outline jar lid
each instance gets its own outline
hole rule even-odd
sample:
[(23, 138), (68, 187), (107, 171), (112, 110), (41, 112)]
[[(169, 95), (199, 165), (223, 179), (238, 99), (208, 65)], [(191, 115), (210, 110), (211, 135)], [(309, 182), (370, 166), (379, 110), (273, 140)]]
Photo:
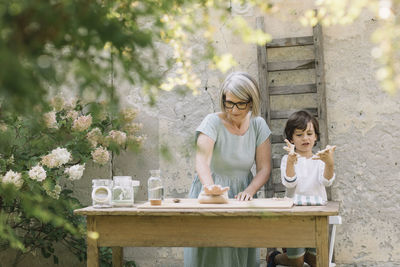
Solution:
[(131, 181), (132, 179), (132, 177), (130, 176), (113, 176), (113, 180), (116, 181)]
[(113, 184), (111, 183), (114, 182), (110, 179), (92, 179), (92, 185), (101, 186), (101, 185), (105, 186), (109, 186)]
[(114, 186), (119, 187), (117, 186), (126, 187), (132, 187), (132, 181), (130, 180), (128, 181), (116, 181), (114, 182)]

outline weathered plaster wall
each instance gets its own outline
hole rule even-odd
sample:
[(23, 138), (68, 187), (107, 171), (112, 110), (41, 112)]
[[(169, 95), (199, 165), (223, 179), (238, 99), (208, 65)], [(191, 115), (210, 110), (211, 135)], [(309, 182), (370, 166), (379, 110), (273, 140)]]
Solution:
[[(400, 266), (400, 220), (399, 211), (400, 195), (398, 183), (400, 176), (398, 153), (400, 149), (400, 117), (399, 113), (400, 95), (390, 96), (381, 90), (375, 79), (375, 72), (378, 66), (370, 56), (373, 45), (370, 41), (370, 36), (378, 24), (372, 14), (365, 12), (353, 25), (328, 27), (324, 28), (324, 48), (328, 115), (329, 137), (330, 143), (338, 146), (336, 157), (337, 180), (332, 189), (332, 198), (342, 202), (341, 214), (345, 223), (338, 227), (335, 258), (339, 266)], [(199, 64), (195, 70), (202, 80), (200, 95), (194, 96), (190, 94), (182, 95), (172, 92), (162, 92), (158, 97), (159, 144), (168, 146), (172, 159), (168, 161), (160, 156), (160, 165), (165, 183), (167, 196), (181, 197), (186, 196), (194, 175), (193, 149), (194, 131), (206, 114), (218, 111), (218, 89), (225, 76), (210, 69), (204, 64)], [(278, 15), (264, 17), (266, 31), (276, 38), (312, 35), (312, 29), (300, 26), (298, 20), (303, 11), (313, 6), (311, 1), (279, 1), (281, 10)], [(233, 70), (244, 70), (257, 77), (256, 46), (243, 44), (239, 37), (232, 35), (225, 25), (216, 24), (215, 45), (219, 51), (232, 53), (239, 64)], [(141, 266), (181, 266), (183, 254), (180, 248), (143, 249), (125, 249), (127, 259), (133, 259)], [(311, 97), (303, 96), (301, 101), (282, 99), (272, 99), (272, 108), (299, 108), (312, 105), (316, 101)], [(292, 58), (306, 58), (312, 51), (297, 53), (295, 49), (282, 54), (270, 53), (270, 61), (281, 59), (288, 55)], [(270, 77), (270, 81), (309, 82), (294, 75), (280, 73), (281, 77)], [(241, 15), (255, 28), (256, 10), (251, 9)], [(193, 40), (198, 40), (199, 36), (193, 36)], [(123, 171), (125, 165), (120, 165)]]
[(342, 201), (341, 213), (344, 219), (344, 224), (338, 228), (336, 252), (338, 262), (349, 263), (353, 262), (362, 263), (377, 263), (390, 262), (395, 266), (400, 265), (400, 223), (399, 210), (400, 190), (398, 184), (400, 177), (399, 159), (400, 139), (400, 115), (399, 111), (400, 103), (400, 93), (392, 97), (381, 91), (375, 79), (375, 73), (378, 67), (371, 57), (370, 52), (373, 46), (368, 38), (377, 26), (371, 14), (364, 13), (362, 17), (351, 26), (330, 28), (325, 29), (325, 49), (329, 130), (330, 140), (338, 146), (336, 161), (338, 179), (332, 188), (333, 198)]

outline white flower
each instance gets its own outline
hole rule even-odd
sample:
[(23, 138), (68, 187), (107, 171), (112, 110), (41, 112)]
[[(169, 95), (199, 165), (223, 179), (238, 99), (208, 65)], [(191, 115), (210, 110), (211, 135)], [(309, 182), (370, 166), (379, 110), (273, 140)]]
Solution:
[(61, 186), (57, 184), (56, 184), (53, 191), (49, 190), (50, 189), (45, 189), (46, 193), (51, 197), (55, 199), (59, 199), (59, 196), (61, 192)]
[(138, 112), (139, 111), (133, 108), (126, 108), (122, 110), (121, 110), (120, 114), (121, 114), (122, 119), (127, 122), (130, 122), (136, 118)]
[(12, 156), (7, 160), (7, 164), (11, 165), (14, 164), (14, 155), (10, 155)]
[(9, 183), (13, 184), (18, 188), (19, 188), (23, 185), (23, 181), (21, 177), (21, 173), (15, 172), (11, 170), (9, 170), (2, 179), (2, 183)]
[(43, 157), (42, 158), (42, 164), (50, 168), (59, 167), (64, 164), (68, 163), (71, 159), (71, 155), (66, 148), (59, 148), (53, 149), (51, 153)]
[(72, 97), (68, 99), (65, 99), (64, 102), (64, 109), (69, 110), (70, 110), (74, 109), (76, 105), (77, 99), (73, 97)]
[(88, 141), (93, 145), (91, 146), (96, 147), (99, 142), (101, 142), (103, 138), (102, 133), (100, 129), (96, 127), (97, 128), (92, 129), (87, 135), (87, 136)]
[(61, 94), (56, 96), (51, 99), (50, 104), (54, 109), (54, 110), (59, 111), (61, 111), (64, 107), (64, 102), (65, 104), (64, 98)]
[(50, 111), (52, 112), (48, 112), (43, 115), (45, 123), (48, 128), (53, 128), (57, 129), (58, 127), (56, 117), (56, 112), (54, 111)]
[(119, 145), (124, 145), (126, 142), (126, 137), (127, 139), (126, 133), (125, 133), (121, 131), (113, 130), (109, 132), (109, 134), (106, 139), (109, 141), (112, 141), (118, 144)]
[(50, 104), (53, 108), (54, 110), (59, 111), (63, 110), (63, 109), (67, 110), (71, 110), (75, 108), (77, 100), (77, 99), (73, 97), (65, 98), (62, 92), (51, 99)]
[(8, 125), (2, 122), (0, 122), (0, 131), (4, 132), (7, 131), (8, 127), (6, 126)]
[(71, 181), (78, 180), (81, 178), (85, 169), (85, 164), (81, 165), (77, 164), (65, 169), (64, 173), (68, 174)]
[(108, 162), (109, 158), (109, 153), (107, 150), (100, 146), (101, 147), (96, 148), (91, 154), (94, 162), (99, 164), (102, 165), (106, 164)]
[(28, 174), (30, 175), (28, 176), (32, 179), (40, 182), (46, 179), (46, 172), (42, 166), (38, 165), (34, 166), (36, 167), (32, 167)]
[(64, 148), (55, 148), (51, 153), (55, 155), (58, 161), (61, 165), (64, 164), (68, 163), (71, 159), (71, 155), (69, 151), (68, 153), (68, 150)]
[(55, 185), (54, 191), (59, 197), (59, 195), (61, 191), (61, 186), (57, 184), (58, 185)]
[(128, 142), (134, 143), (140, 145), (144, 144), (143, 143), (147, 138), (147, 136), (145, 135), (137, 136), (131, 135), (133, 136), (129, 136), (128, 140), (130, 141)]
[(143, 128), (143, 124), (141, 123), (136, 123), (132, 122), (127, 124), (124, 126), (125, 131), (129, 134), (134, 134), (138, 131)]
[(67, 113), (66, 118), (69, 119), (73, 120), (73, 121), (77, 119), (79, 115), (79, 113), (77, 111), (73, 110), (69, 110)]
[(92, 122), (92, 116), (90, 115), (86, 115), (88, 116), (81, 115), (83, 116), (80, 116), (76, 119), (74, 120), (73, 124), (72, 129), (78, 131), (83, 131), (87, 129), (91, 126)]
[(56, 155), (54, 155), (50, 153), (50, 154), (47, 155), (42, 157), (41, 163), (46, 166), (50, 168), (58, 167), (59, 165), (55, 156)]

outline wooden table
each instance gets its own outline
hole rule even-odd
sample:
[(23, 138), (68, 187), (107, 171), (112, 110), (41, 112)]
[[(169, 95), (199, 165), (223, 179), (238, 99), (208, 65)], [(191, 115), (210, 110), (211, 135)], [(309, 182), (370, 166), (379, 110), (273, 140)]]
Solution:
[[(328, 216), (338, 215), (339, 209), (339, 202), (329, 202), (327, 206), (295, 206), (289, 209), (262, 209), (258, 208), (246, 209), (169, 209), (165, 210), (157, 209), (120, 208), (98, 209), (91, 207), (75, 210), (74, 214), (87, 216), (87, 227), (88, 233), (87, 244), (88, 248), (87, 267), (99, 266), (99, 257), (98, 248), (104, 246), (113, 247), (113, 266), (122, 266), (122, 247), (260, 247), (317, 247), (317, 267), (329, 267), (328, 248)], [(98, 239), (90, 238), (92, 232), (98, 232)]]

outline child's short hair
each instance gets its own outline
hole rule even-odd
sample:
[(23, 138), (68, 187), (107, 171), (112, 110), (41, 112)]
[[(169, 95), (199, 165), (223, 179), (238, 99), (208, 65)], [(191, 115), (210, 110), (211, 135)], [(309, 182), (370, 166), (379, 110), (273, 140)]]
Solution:
[(304, 131), (307, 127), (307, 124), (311, 121), (313, 125), (315, 133), (318, 141), (320, 136), (319, 128), (319, 124), (317, 120), (312, 114), (305, 110), (301, 110), (296, 112), (295, 112), (289, 116), (287, 123), (286, 121), (285, 131), (284, 129), (285, 137), (290, 141), (292, 141), (292, 138), (294, 133), (296, 129), (299, 129)]

